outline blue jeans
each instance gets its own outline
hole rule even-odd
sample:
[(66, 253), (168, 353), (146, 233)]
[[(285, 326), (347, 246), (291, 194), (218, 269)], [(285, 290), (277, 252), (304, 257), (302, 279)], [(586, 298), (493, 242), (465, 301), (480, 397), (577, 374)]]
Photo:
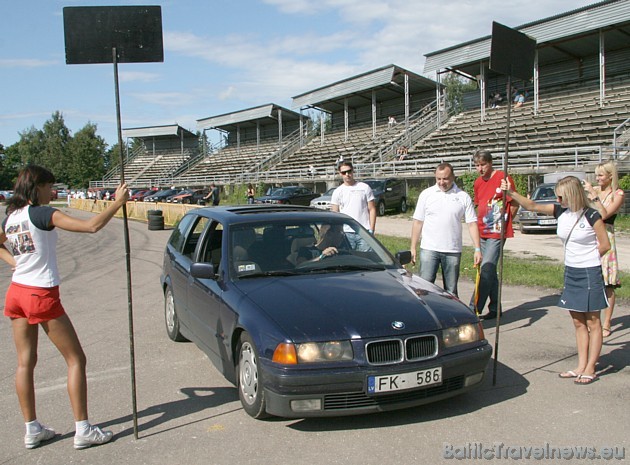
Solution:
[[(488, 309), (490, 313), (496, 313), (498, 306), (498, 292), (499, 286), (497, 270), (501, 246), (501, 239), (487, 239), (481, 238), (481, 250), (483, 257), (480, 272), (480, 280), (478, 292), (477, 307), (479, 313), (481, 314), (489, 297)], [(471, 300), (471, 307), (474, 308), (475, 296), (474, 293)]]
[(451, 253), (432, 251), (433, 250), (420, 249), (420, 277), (435, 284), (438, 268), (441, 265), (443, 286), (445, 290), (457, 296), (458, 292), (457, 286), (460, 270), (461, 253)]
[(350, 232), (345, 233), (347, 239), (350, 244), (350, 247), (354, 250), (362, 252), (367, 252), (371, 250), (365, 241), (358, 233)]

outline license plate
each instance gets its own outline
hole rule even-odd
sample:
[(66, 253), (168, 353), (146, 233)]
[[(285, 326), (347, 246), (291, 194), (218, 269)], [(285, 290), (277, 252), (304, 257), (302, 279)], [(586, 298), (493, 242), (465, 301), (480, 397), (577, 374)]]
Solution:
[(542, 225), (555, 225), (557, 224), (557, 220), (555, 219), (545, 219), (543, 220), (539, 220), (539, 224)]
[(442, 382), (442, 367), (436, 367), (430, 369), (411, 372), (398, 374), (394, 374), (382, 376), (368, 376), (368, 393), (373, 394), (410, 389), (427, 386), (441, 384)]

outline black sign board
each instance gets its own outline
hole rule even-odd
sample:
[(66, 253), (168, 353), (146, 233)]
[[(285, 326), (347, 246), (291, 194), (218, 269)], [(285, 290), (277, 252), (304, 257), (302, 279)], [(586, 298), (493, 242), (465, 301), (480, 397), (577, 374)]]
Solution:
[(490, 61), (490, 69), (499, 73), (519, 78), (526, 81), (531, 79), (533, 75), (534, 60), (536, 47), (536, 40), (516, 30), (493, 21), (492, 30), (491, 52)]
[(161, 6), (116, 6), (114, 7), (67, 7), (63, 8), (66, 59), (67, 64), (113, 63), (112, 49), (116, 49), (118, 63), (164, 62), (163, 52)]

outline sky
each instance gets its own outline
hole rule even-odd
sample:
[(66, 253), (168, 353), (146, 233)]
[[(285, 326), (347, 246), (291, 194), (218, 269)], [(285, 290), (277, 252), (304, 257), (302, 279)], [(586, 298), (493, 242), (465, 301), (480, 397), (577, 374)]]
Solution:
[(122, 129), (177, 124), (193, 132), (197, 131), (197, 120), (271, 103), (292, 109), (292, 97), (392, 63), (423, 76), (425, 54), (491, 34), (492, 20), (513, 27), (595, 3), (581, 0), (377, 0), (173, 0), (148, 2), (113, 0), (107, 2), (84, 0), (1, 0), (2, 31), (0, 36), (0, 143), (6, 147), (18, 142), (21, 132), (40, 128), (58, 110), (73, 135), (88, 123), (96, 124), (98, 133), (111, 147), (117, 140), (114, 68), (112, 64), (66, 65), (63, 8), (70, 6), (102, 6), (157, 5), (161, 6), (164, 52), (164, 61), (160, 63), (120, 63), (118, 71)]

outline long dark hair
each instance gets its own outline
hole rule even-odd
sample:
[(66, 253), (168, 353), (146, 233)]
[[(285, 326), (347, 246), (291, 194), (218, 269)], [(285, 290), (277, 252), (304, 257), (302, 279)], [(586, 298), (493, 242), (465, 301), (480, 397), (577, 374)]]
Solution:
[(39, 206), (37, 186), (55, 182), (55, 177), (48, 169), (35, 165), (29, 165), (21, 170), (15, 183), (13, 196), (6, 201), (7, 206), (6, 211), (7, 215), (28, 205)]

